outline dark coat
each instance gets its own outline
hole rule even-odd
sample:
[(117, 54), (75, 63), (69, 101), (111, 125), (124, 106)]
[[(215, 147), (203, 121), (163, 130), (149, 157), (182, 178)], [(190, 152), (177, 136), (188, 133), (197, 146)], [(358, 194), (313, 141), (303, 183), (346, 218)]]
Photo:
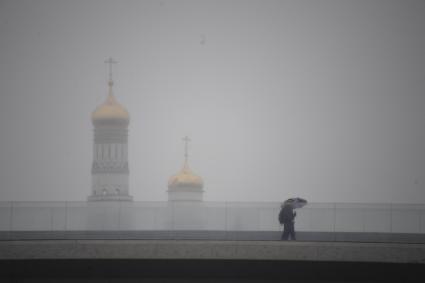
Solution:
[(293, 209), (290, 205), (286, 205), (282, 207), (280, 212), (279, 215), (279, 222), (282, 224), (287, 223), (291, 223), (293, 222), (296, 215), (296, 214), (293, 210)]

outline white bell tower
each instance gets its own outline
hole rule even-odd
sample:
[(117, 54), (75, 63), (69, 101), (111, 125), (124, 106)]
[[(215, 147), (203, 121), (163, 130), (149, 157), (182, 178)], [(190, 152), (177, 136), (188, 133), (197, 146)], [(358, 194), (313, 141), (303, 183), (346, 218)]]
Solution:
[(104, 62), (109, 65), (108, 95), (105, 102), (99, 106), (92, 114), (92, 120), (94, 127), (93, 162), (92, 165), (92, 190), (91, 194), (88, 198), (89, 201), (131, 201), (132, 197), (129, 194), (129, 177), (128, 154), (128, 136), (129, 114), (127, 110), (117, 101), (113, 94), (112, 65), (117, 63), (111, 58)]

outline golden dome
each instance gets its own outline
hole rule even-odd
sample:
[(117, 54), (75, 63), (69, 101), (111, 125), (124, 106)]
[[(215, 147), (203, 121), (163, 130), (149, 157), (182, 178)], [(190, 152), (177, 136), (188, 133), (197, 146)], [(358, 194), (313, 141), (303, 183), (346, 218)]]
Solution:
[(95, 111), (92, 114), (92, 121), (95, 126), (109, 125), (128, 126), (129, 122), (129, 114), (125, 107), (120, 104), (116, 99), (112, 93), (112, 82), (109, 82), (109, 93), (107, 98), (104, 103), (97, 107)]
[(169, 178), (168, 184), (168, 188), (171, 189), (191, 188), (194, 189), (202, 189), (203, 187), (203, 182), (202, 178), (194, 174), (190, 169), (188, 165), (187, 161), (186, 161), (180, 173), (177, 174)]

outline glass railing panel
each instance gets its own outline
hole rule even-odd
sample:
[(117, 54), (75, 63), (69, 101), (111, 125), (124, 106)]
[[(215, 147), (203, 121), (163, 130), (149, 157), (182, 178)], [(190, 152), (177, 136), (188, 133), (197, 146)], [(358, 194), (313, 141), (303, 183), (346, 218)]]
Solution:
[[(98, 213), (102, 214), (103, 218), (103, 225), (102, 230), (113, 231), (118, 231), (120, 227), (120, 206), (121, 202), (106, 202), (102, 203), (92, 202), (94, 203), (89, 203), (89, 209), (90, 207), (89, 213), (93, 211), (91, 209), (93, 205), (96, 210), (95, 214), (96, 213)], [(90, 222), (89, 225), (91, 224)]]
[(278, 217), (280, 210), (280, 203), (263, 203), (258, 206), (259, 219), (259, 225), (258, 230), (261, 231), (281, 231), (282, 227), (279, 222)]
[(77, 230), (81, 231), (90, 230), (94, 230), (98, 229), (101, 230), (103, 226), (102, 222), (102, 218), (100, 215), (98, 220), (94, 219), (93, 212), (91, 216), (89, 215), (88, 202), (67, 202), (65, 207), (66, 211), (66, 230), (68, 231)]
[(300, 231), (328, 232), (334, 231), (335, 227), (335, 209), (334, 204), (324, 203), (310, 203), (302, 208), (297, 210), (296, 224), (296, 229)]
[(12, 203), (10, 202), (0, 202), (0, 231), (7, 231), (11, 230), (12, 224)]
[[(226, 212), (227, 215), (226, 220), (226, 231), (258, 231), (260, 227), (260, 218), (259, 213), (260, 209), (260, 205), (257, 203), (228, 202)], [(276, 215), (274, 218), (276, 219)]]
[(114, 231), (119, 230), (120, 224), (120, 202), (68, 202), (66, 208), (67, 219), (66, 224), (67, 230), (85, 230), (89, 231), (94, 230), (105, 230)]
[(51, 214), (52, 220), (51, 230), (56, 231), (61, 231), (66, 230), (66, 202), (52, 202), (48, 204), (51, 210)]
[(53, 204), (48, 202), (14, 202), (11, 211), (12, 215), (11, 217), (12, 221), (11, 230), (14, 231), (48, 231), (52, 230), (53, 222), (53, 210), (52, 208)]
[(391, 209), (391, 232), (398, 233), (421, 233), (421, 216), (424, 210), (424, 205), (398, 204), (392, 204)]
[(343, 203), (341, 204), (335, 204), (335, 232), (364, 232), (364, 216), (363, 211), (358, 204)]
[(365, 205), (361, 208), (363, 215), (363, 232), (385, 233), (389, 233), (391, 230), (391, 206), (388, 204), (369, 204)]
[(226, 229), (226, 216), (227, 210), (226, 203), (222, 202), (205, 202), (204, 205), (204, 217), (205, 225), (202, 230), (217, 231), (225, 231)]
[(172, 219), (172, 230), (206, 230), (206, 222), (205, 220), (206, 216), (204, 207), (202, 202), (193, 202), (178, 201), (171, 203), (171, 212), (172, 214), (170, 218)]
[(120, 230), (145, 230), (149, 231), (154, 230), (166, 230), (170, 229), (171, 225), (171, 221), (169, 221), (169, 217), (171, 208), (169, 206), (166, 202), (122, 202), (120, 209)]

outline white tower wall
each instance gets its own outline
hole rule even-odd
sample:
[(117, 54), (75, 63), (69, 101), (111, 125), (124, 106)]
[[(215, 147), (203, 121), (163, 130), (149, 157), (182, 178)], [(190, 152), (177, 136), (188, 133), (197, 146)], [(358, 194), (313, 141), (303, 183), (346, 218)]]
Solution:
[(105, 125), (99, 128), (95, 128), (94, 133), (93, 159), (92, 170), (92, 194), (89, 198), (90, 201), (111, 200), (133, 200), (129, 193), (129, 177), (128, 154), (128, 132), (127, 128), (117, 127), (109, 127)]

